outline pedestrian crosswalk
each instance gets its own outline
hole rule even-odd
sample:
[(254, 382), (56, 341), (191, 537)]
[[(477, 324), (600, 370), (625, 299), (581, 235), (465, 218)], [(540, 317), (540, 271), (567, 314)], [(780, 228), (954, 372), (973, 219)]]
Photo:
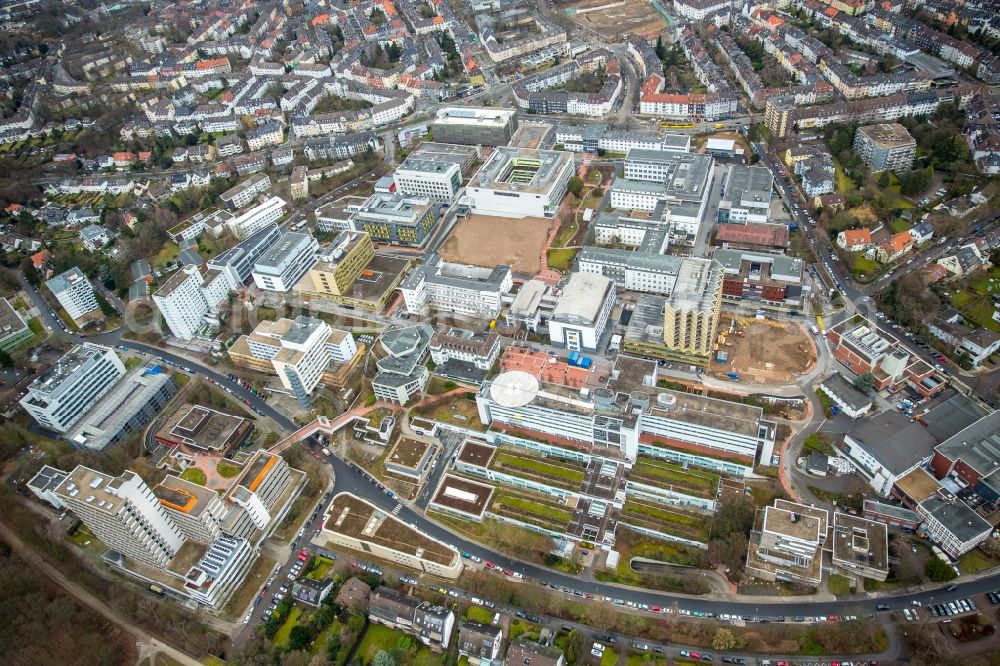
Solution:
[(396, 504), (395, 508), (393, 509), (391, 513), (396, 516), (398, 516), (402, 508), (402, 504)]

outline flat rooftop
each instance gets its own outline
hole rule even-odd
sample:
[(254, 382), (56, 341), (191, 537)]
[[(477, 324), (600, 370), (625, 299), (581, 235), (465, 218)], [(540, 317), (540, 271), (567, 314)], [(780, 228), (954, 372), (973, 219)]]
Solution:
[(915, 146), (916, 142), (904, 126), (898, 123), (886, 123), (862, 127), (858, 128), (857, 132), (866, 136), (871, 141), (880, 148), (888, 149), (908, 146), (911, 145)]
[(495, 488), (491, 485), (456, 476), (449, 473), (445, 475), (434, 496), (431, 503), (472, 516), (481, 517), (492, 500)]
[(350, 537), (365, 542), (369, 542), (443, 565), (449, 565), (461, 556), (458, 552), (436, 540), (432, 539), (369, 503), (348, 493), (340, 493), (334, 497), (327, 512), (327, 518), (323, 529)]
[(569, 152), (505, 147), (497, 147), (470, 182), (469, 186), (486, 188), (511, 192), (544, 193), (552, 186), (565, 166), (572, 166), (573, 158)]
[(711, 312), (715, 310), (720, 299), (724, 272), (722, 265), (715, 261), (688, 257), (682, 260), (673, 290), (667, 300), (667, 306), (678, 311)]
[(386, 464), (391, 464), (409, 469), (416, 469), (421, 460), (424, 458), (428, 450), (433, 445), (428, 442), (407, 437), (401, 437), (393, 447), (386, 458)]
[(175, 510), (195, 517), (199, 515), (218, 494), (214, 490), (185, 480), (175, 475), (168, 475), (162, 482), (153, 488), (153, 492), (163, 505)]
[(218, 411), (211, 408), (190, 403), (184, 403), (167, 419), (156, 435), (159, 438), (187, 446), (207, 450), (224, 450), (237, 443), (251, 426), (248, 419)]
[(505, 109), (490, 107), (446, 107), (438, 110), (435, 118), (432, 124), (478, 125), (483, 126), (506, 126), (516, 113), (514, 109)]
[(586, 272), (574, 272), (565, 286), (553, 313), (552, 319), (561, 322), (591, 325), (596, 322), (608, 298), (614, 290), (614, 282), (608, 278), (597, 274)]
[(938, 442), (928, 431), (897, 410), (893, 409), (863, 420), (845, 436), (862, 444), (867, 452), (874, 457), (891, 472), (900, 474), (912, 468), (933, 454), (934, 447)]
[(497, 451), (496, 447), (483, 442), (467, 439), (463, 444), (457, 456), (458, 461), (485, 468), (490, 465)]
[(948, 439), (937, 447), (937, 452), (953, 461), (961, 460), (983, 476), (988, 476), (1000, 467), (1000, 412), (993, 412), (965, 428)]
[(765, 507), (764, 512), (763, 530), (768, 532), (818, 544), (826, 537), (826, 512), (822, 510), (822, 516), (815, 511), (805, 511), (811, 507), (790, 503), (780, 506), (776, 505)]
[(839, 512), (834, 513), (834, 522), (832, 550), (835, 559), (879, 570), (888, 570), (887, 528), (885, 524)]

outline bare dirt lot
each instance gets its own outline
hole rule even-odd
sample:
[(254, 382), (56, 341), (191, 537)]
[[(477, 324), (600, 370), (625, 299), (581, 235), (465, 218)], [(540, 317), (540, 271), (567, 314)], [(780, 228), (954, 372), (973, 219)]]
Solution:
[(514, 272), (536, 274), (541, 268), (541, 253), (554, 221), (541, 218), (508, 218), (473, 214), (459, 222), (439, 252), (445, 260), (490, 268), (499, 264), (510, 265)]
[[(583, 0), (579, 2), (563, 5), (561, 9), (574, 9), (577, 13), (569, 13), (569, 18), (580, 25), (608, 38), (627, 33), (636, 33), (645, 36), (655, 35), (668, 26), (657, 11), (647, 2), (640, 0), (625, 0), (624, 3), (613, 0)], [(588, 9), (592, 10), (584, 13), (579, 12)]]
[(719, 327), (720, 334), (727, 333), (724, 342), (720, 342), (720, 349), (728, 352), (728, 359), (724, 364), (717, 363), (714, 355), (709, 370), (711, 374), (721, 377), (730, 372), (739, 372), (741, 381), (755, 383), (788, 383), (812, 367), (816, 360), (814, 345), (805, 329), (794, 323), (771, 320), (756, 320), (752, 317), (736, 319), (733, 327), (733, 316), (723, 313)]

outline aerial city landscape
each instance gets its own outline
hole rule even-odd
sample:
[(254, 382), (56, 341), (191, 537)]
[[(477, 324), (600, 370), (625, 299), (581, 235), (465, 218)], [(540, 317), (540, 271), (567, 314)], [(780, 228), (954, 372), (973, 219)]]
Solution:
[(0, 0), (0, 608), (2, 664), (329, 666), (995, 665), (1000, 661), (1000, 0)]

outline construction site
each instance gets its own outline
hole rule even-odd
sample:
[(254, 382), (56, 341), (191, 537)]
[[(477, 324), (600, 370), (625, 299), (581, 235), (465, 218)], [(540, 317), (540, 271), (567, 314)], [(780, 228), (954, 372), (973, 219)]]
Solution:
[(713, 376), (738, 382), (777, 384), (794, 382), (797, 377), (811, 369), (816, 361), (816, 349), (805, 327), (797, 323), (752, 316), (741, 316), (723, 313), (721, 317), (709, 372)]

